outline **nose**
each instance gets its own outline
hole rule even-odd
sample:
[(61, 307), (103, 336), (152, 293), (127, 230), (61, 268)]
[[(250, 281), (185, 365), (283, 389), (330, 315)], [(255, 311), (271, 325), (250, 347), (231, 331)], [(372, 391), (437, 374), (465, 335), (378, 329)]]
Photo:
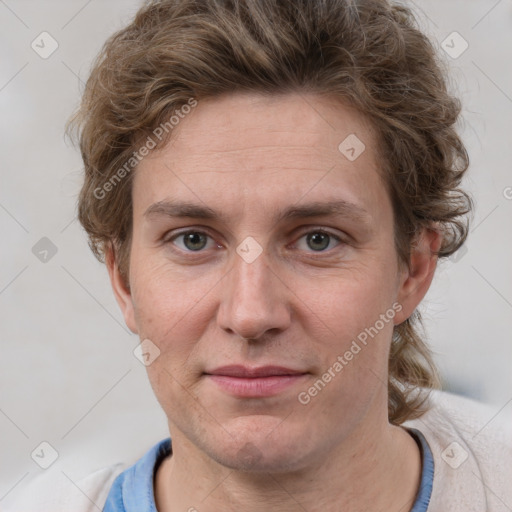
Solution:
[(264, 251), (253, 261), (249, 263), (236, 254), (233, 266), (224, 279), (221, 303), (218, 312), (218, 322), (221, 328), (230, 333), (246, 339), (257, 340), (272, 332), (276, 334), (289, 327), (291, 316), (287, 296), (290, 292), (275, 270), (270, 265)]

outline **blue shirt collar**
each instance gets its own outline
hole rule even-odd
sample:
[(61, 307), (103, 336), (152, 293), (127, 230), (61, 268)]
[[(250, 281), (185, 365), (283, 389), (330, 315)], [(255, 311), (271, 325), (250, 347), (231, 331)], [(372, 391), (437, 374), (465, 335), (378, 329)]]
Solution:
[[(172, 453), (171, 439), (167, 438), (154, 445), (149, 451), (132, 466), (119, 475), (113, 483), (102, 512), (157, 512), (154, 495), (154, 476), (161, 462)], [(407, 428), (408, 432), (412, 435), (420, 448), (422, 459), (422, 471), (420, 487), (413, 507), (410, 512), (426, 512), (429, 504), (433, 486), (434, 464), (432, 453), (428, 444), (423, 435), (419, 430), (412, 428)]]

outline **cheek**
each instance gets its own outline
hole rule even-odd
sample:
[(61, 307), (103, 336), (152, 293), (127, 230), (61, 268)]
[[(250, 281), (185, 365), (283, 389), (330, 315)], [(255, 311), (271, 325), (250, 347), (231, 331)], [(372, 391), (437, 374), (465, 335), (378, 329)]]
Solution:
[(385, 392), (387, 384), (387, 370), (389, 347), (393, 329), (393, 320), (397, 313), (393, 306), (393, 298), (391, 288), (385, 294), (375, 279), (364, 280), (339, 282), (336, 286), (331, 288), (314, 304), (310, 302), (311, 310), (316, 310), (322, 321), (321, 325), (310, 338), (315, 340), (311, 349), (321, 355), (318, 373), (302, 390), (299, 411), (311, 418), (316, 418), (315, 424), (320, 430), (324, 424), (336, 424), (348, 432), (368, 410), (376, 393)]
[[(307, 390), (303, 390), (311, 397), (313, 407), (321, 413), (323, 407), (344, 415), (349, 407), (357, 417), (357, 410), (364, 411), (375, 391), (387, 382), (387, 368), (389, 347), (394, 325), (394, 319), (397, 314), (394, 304), (394, 290), (391, 273), (386, 272), (384, 266), (372, 266), (330, 282), (329, 286), (318, 287), (315, 301), (310, 298), (308, 302), (309, 309), (317, 314), (309, 316), (321, 319), (317, 329), (312, 328), (310, 339), (314, 340), (312, 350), (321, 355), (318, 371), (321, 380), (311, 394)], [(316, 388), (321, 389), (316, 396)], [(318, 293), (322, 287), (324, 293)]]
[[(330, 338), (336, 340), (338, 334), (342, 334), (343, 339), (353, 338), (357, 337), (359, 333), (372, 326), (387, 312), (389, 317), (396, 314), (392, 307), (395, 296), (395, 290), (392, 282), (384, 269), (366, 267), (350, 274), (340, 274), (337, 279), (326, 280), (323, 286), (316, 286), (315, 293), (309, 293), (304, 302), (307, 306), (325, 325), (326, 330), (330, 333)], [(384, 330), (388, 327), (392, 329), (392, 322), (387, 321), (384, 326), (378, 325), (379, 331)]]
[(132, 293), (136, 320), (141, 339), (148, 339), (157, 346), (160, 352), (158, 358), (147, 368), (148, 376), (158, 399), (162, 399), (161, 394), (179, 394), (182, 385), (188, 388), (193, 385), (196, 377), (193, 352), (204, 331), (204, 321), (199, 317), (206, 301), (201, 302), (209, 288), (206, 282), (204, 288), (200, 282), (188, 282), (173, 275), (163, 266), (148, 265), (133, 278)]
[(140, 273), (133, 284), (132, 291), (137, 324), (141, 339), (148, 339), (158, 347), (159, 355), (146, 369), (150, 383), (157, 399), (167, 414), (174, 415), (187, 406), (189, 395), (184, 390), (192, 391), (197, 381), (197, 374), (193, 355), (196, 347), (204, 332), (204, 325), (198, 319), (198, 313), (201, 308), (201, 298), (205, 293), (199, 283), (187, 283), (168, 275), (164, 268), (148, 266), (145, 271)]
[(137, 323), (142, 335), (160, 342), (168, 338), (173, 338), (184, 333), (186, 328), (193, 328), (195, 324), (189, 320), (196, 314), (202, 300), (214, 283), (214, 279), (193, 279), (185, 273), (177, 271), (162, 257), (156, 258), (148, 255), (144, 258), (138, 259), (134, 258), (132, 276), (132, 294)]

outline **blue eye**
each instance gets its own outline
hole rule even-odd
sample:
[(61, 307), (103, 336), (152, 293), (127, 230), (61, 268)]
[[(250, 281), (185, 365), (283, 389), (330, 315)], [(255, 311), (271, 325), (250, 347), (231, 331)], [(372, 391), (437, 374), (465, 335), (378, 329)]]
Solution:
[[(210, 249), (216, 247), (221, 248), (215, 242), (211, 236), (204, 232), (195, 230), (189, 230), (177, 234), (167, 239), (165, 243), (171, 243), (177, 246), (180, 251), (191, 253), (198, 253), (206, 249)], [(297, 249), (309, 252), (313, 251), (317, 253), (326, 252), (329, 248), (333, 248), (343, 243), (342, 239), (334, 234), (320, 229), (316, 229), (308, 232), (301, 236), (296, 244)]]
[(176, 235), (168, 241), (174, 242), (182, 237), (183, 243), (183, 247), (177, 244), (180, 249), (186, 251), (196, 252), (200, 251), (206, 247), (208, 241), (209, 235), (199, 231), (188, 231)]
[(300, 240), (304, 239), (305, 237), (307, 246), (315, 252), (324, 252), (329, 246), (333, 240), (337, 242), (336, 246), (343, 241), (337, 236), (331, 233), (321, 230), (315, 230), (309, 232), (302, 236)]

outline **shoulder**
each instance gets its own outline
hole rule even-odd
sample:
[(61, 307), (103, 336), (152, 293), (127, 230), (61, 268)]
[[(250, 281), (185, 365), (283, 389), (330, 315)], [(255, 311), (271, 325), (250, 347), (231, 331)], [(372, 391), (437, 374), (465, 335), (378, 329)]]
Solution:
[[(165, 438), (153, 446), (141, 457), (137, 460), (129, 463), (120, 463), (108, 466), (88, 474), (86, 477), (78, 479), (69, 474), (69, 469), (62, 470), (66, 466), (56, 464), (26, 483), (20, 484), (2, 503), (2, 512), (36, 511), (41, 512), (96, 512), (103, 509), (109, 499), (115, 501), (117, 497), (122, 496), (121, 501), (133, 502), (142, 496), (148, 499), (152, 493), (148, 491), (152, 486), (155, 465), (171, 452), (171, 438)], [(141, 510), (150, 509), (141, 506)], [(112, 510), (119, 510), (117, 506)]]
[[(493, 450), (496, 455), (503, 455), (512, 451), (512, 417), (511, 413), (512, 407), (504, 407), (500, 409), (468, 398), (446, 392), (434, 390), (430, 393), (429, 400), (430, 410), (418, 420), (447, 434), (457, 433), (475, 453), (480, 453), (490, 455)], [(488, 457), (483, 456), (483, 462)]]
[(71, 510), (75, 512), (96, 512), (102, 509), (114, 480), (129, 466), (127, 464), (119, 463), (98, 470), (78, 480), (74, 480), (64, 471), (50, 471), (40, 474), (28, 482), (9, 500), (3, 503), (5, 512), (33, 511), (42, 512), (63, 512)]
[(500, 409), (466, 398), (446, 392), (432, 391), (429, 396), (429, 410), (420, 418), (406, 422), (403, 426), (416, 428), (422, 432), (432, 451), (435, 465), (434, 476), (434, 486), (430, 511), (436, 512), (436, 502), (453, 503), (453, 511), (488, 511), (501, 510), (503, 503), (512, 504), (512, 496), (510, 483), (512, 479), (512, 424), (510, 412), (506, 407)]

